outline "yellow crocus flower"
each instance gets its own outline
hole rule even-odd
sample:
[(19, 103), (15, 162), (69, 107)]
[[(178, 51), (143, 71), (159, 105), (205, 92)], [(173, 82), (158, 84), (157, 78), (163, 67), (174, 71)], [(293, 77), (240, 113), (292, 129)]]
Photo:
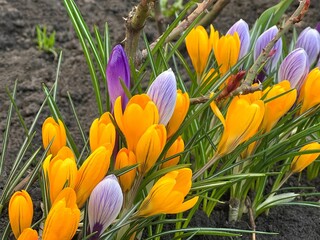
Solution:
[(85, 160), (80, 168), (77, 173), (74, 190), (75, 190), (77, 197), (77, 204), (80, 209), (84, 204), (88, 198), (95, 186), (104, 178), (108, 171), (110, 163), (110, 159), (112, 152), (111, 146), (109, 144), (107, 149), (104, 145), (99, 147)]
[[(282, 116), (288, 112), (295, 102), (297, 97), (297, 90), (295, 89), (291, 90), (290, 83), (287, 79), (277, 84), (272, 87), (269, 87), (263, 91), (263, 95), (265, 96), (264, 101), (267, 101), (265, 104), (265, 112), (263, 120), (260, 129), (263, 129), (264, 132), (269, 132), (279, 120)], [(266, 100), (273, 99), (270, 101)]]
[[(179, 136), (170, 147), (167, 152), (164, 159), (169, 158), (174, 155), (178, 154), (184, 151), (184, 142), (181, 136)], [(161, 168), (164, 168), (177, 165), (179, 163), (180, 157), (181, 156), (177, 156), (165, 162), (161, 165)]]
[(19, 237), (18, 240), (38, 240), (38, 235), (37, 231), (32, 229), (33, 228), (26, 228), (26, 230), (25, 228)]
[(170, 138), (179, 128), (186, 116), (189, 109), (190, 101), (189, 96), (187, 92), (183, 93), (182, 92), (181, 90), (177, 90), (177, 96), (175, 108), (173, 114), (171, 118), (166, 126), (167, 132), (167, 137)]
[(42, 137), (43, 145), (45, 149), (47, 148), (51, 141), (53, 141), (51, 146), (48, 152), (48, 155), (51, 154), (55, 156), (60, 149), (62, 147), (66, 145), (66, 131), (64, 125), (61, 120), (58, 119), (58, 124), (52, 117), (48, 117), (44, 122), (42, 126)]
[(186, 37), (186, 47), (194, 68), (198, 76), (201, 76), (207, 64), (208, 58), (211, 51), (211, 45), (210, 43), (208, 34), (203, 26), (198, 26), (194, 28), (193, 28)]
[(198, 200), (198, 196), (184, 202), (185, 196), (189, 193), (192, 183), (191, 179), (192, 175), (192, 171), (188, 168), (184, 168), (178, 170), (169, 172), (158, 180), (152, 188), (149, 193), (145, 199), (142, 203), (137, 213), (137, 216), (146, 217), (152, 216), (158, 214), (174, 214), (182, 212), (187, 210), (191, 208), (195, 205)]
[(71, 240), (75, 234), (80, 220), (80, 211), (76, 203), (76, 195), (73, 189), (68, 187), (63, 190), (57, 197), (51, 208), (45, 221), (43, 234), (42, 237), (43, 240)]
[(115, 128), (112, 122), (112, 116), (109, 112), (105, 112), (101, 117), (94, 120), (90, 128), (89, 138), (90, 140), (90, 147), (92, 152), (100, 146), (107, 146), (105, 145), (111, 144), (112, 149), (114, 148), (116, 133)]
[(138, 142), (136, 149), (136, 155), (138, 164), (139, 162), (138, 170), (141, 175), (143, 175), (149, 171), (154, 165), (156, 161), (159, 157), (166, 143), (167, 135), (166, 130), (164, 125), (160, 124), (155, 124), (150, 126), (141, 137)]
[[(135, 154), (131, 151), (125, 148), (122, 148), (118, 153), (116, 159), (115, 166), (115, 170), (116, 170), (136, 164), (137, 162)], [(136, 176), (136, 167), (128, 172), (120, 176), (119, 177), (119, 181), (123, 192), (126, 192), (131, 189), (131, 188)]]
[(150, 126), (159, 122), (159, 113), (157, 108), (154, 102), (145, 94), (133, 96), (129, 101), (124, 112), (122, 111), (121, 98), (119, 96), (115, 102), (114, 113), (115, 119), (120, 129), (125, 136), (127, 144), (128, 149), (135, 152), (135, 149), (139, 139), (146, 130)]
[(317, 68), (315, 68), (308, 74), (306, 79), (301, 89), (300, 95), (299, 97), (299, 101), (302, 101), (302, 105), (300, 110), (300, 114), (304, 113), (305, 112), (316, 105), (320, 103), (320, 70), (317, 66)]
[(32, 200), (29, 194), (24, 190), (20, 191), (18, 191), (14, 193), (10, 199), (9, 204), (8, 210), (9, 214), (9, 219), (12, 230), (16, 239), (19, 237), (23, 230), (30, 227), (32, 222), (33, 214), (33, 205)]
[(299, 152), (301, 152), (311, 150), (319, 150), (319, 152), (306, 154), (300, 155), (295, 156), (291, 164), (291, 169), (292, 173), (296, 173), (300, 172), (308, 166), (317, 159), (317, 158), (320, 154), (320, 144), (316, 142), (313, 142), (302, 147)]

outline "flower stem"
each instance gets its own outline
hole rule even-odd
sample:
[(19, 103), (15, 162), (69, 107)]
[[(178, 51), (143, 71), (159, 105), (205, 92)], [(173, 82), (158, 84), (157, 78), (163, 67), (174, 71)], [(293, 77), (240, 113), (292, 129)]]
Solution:
[(196, 179), (201, 175), (209, 168), (218, 160), (219, 160), (221, 156), (219, 154), (215, 154), (208, 162), (193, 175), (192, 180), (195, 180)]

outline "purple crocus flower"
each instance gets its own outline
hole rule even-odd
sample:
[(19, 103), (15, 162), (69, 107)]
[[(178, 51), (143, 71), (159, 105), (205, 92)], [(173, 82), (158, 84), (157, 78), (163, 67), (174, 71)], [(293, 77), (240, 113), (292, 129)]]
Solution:
[(228, 31), (227, 34), (233, 35), (236, 31), (238, 33), (240, 40), (241, 43), (240, 48), (239, 59), (240, 59), (245, 55), (247, 54), (249, 48), (250, 42), (250, 37), (248, 24), (243, 20), (241, 19), (235, 23)]
[(295, 89), (300, 90), (305, 78), (307, 75), (309, 71), (310, 66), (309, 65), (309, 61), (308, 56), (304, 49), (300, 48), (297, 48), (288, 54), (281, 64), (278, 71), (278, 81), (286, 80), (290, 81), (292, 89), (293, 88), (297, 88)]
[(124, 109), (128, 101), (128, 99), (125, 93), (121, 84), (120, 79), (124, 82), (125, 85), (129, 90), (130, 86), (130, 70), (129, 66), (128, 59), (122, 46), (118, 43), (113, 49), (110, 56), (106, 71), (106, 76), (111, 105), (112, 110), (113, 109), (114, 103), (117, 97), (120, 96), (122, 97), (122, 108)]
[[(275, 26), (273, 26), (260, 35), (256, 42), (254, 49), (254, 60), (256, 60), (267, 45), (275, 36), (278, 32), (278, 28)], [(272, 54), (264, 67), (266, 72), (269, 73), (275, 68), (278, 62), (281, 55), (282, 47), (282, 41), (280, 38), (276, 43), (272, 49), (270, 53)]]
[(309, 61), (311, 66), (315, 63), (318, 58), (320, 51), (320, 36), (319, 32), (315, 29), (308, 27), (307, 26), (300, 34), (298, 38), (296, 43), (295, 48), (303, 48), (307, 53), (309, 57)]
[(121, 188), (119, 184), (116, 176), (112, 174), (103, 179), (93, 190), (90, 196), (88, 207), (88, 215), (89, 219), (90, 233), (97, 232), (91, 239), (94, 240), (99, 239), (99, 235), (104, 232), (107, 227), (115, 220), (119, 213), (122, 207), (123, 201), (123, 196)]
[(159, 113), (160, 119), (159, 123), (165, 125), (168, 123), (173, 113), (175, 107), (177, 95), (177, 91), (176, 80), (175, 76), (172, 70), (168, 69), (157, 76), (157, 77), (148, 89), (147, 94), (156, 105), (158, 109)]
[(320, 34), (320, 22), (318, 22), (315, 28)]

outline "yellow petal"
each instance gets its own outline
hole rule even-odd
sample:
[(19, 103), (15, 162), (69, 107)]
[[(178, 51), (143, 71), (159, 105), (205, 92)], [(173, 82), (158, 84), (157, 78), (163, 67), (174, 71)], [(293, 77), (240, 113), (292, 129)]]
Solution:
[(26, 230), (25, 228), (19, 237), (18, 240), (38, 240), (38, 235), (37, 231), (32, 229), (33, 228), (26, 228)]
[[(291, 171), (294, 173), (300, 172), (314, 161), (317, 159), (320, 154), (320, 152), (315, 152), (317, 153), (312, 153), (300, 155), (297, 155), (293, 160), (291, 164)], [(311, 150), (320, 150), (320, 144), (316, 142), (313, 142), (302, 147), (299, 152), (301, 152)]]

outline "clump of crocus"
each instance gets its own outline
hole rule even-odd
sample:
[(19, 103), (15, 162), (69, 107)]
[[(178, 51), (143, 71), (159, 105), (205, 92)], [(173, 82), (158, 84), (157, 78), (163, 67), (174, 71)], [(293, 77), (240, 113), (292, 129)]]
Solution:
[(42, 238), (44, 240), (51, 240), (56, 239), (67, 240), (72, 239), (76, 232), (80, 219), (80, 211), (77, 205), (76, 200), (76, 194), (72, 188), (68, 187), (61, 191), (57, 197), (51, 208), (45, 221), (43, 233)]
[(177, 156), (173, 158), (171, 158), (172, 156), (176, 155), (183, 152), (184, 150), (184, 142), (181, 136), (179, 136), (170, 147), (165, 155), (164, 159), (170, 158), (171, 159), (164, 162), (161, 166), (161, 168), (165, 168), (170, 166), (174, 166), (178, 164), (180, 159), (180, 156)]
[(280, 65), (278, 72), (278, 81), (288, 80), (290, 83), (292, 88), (296, 88), (299, 91), (309, 71), (310, 66), (309, 65), (309, 61), (308, 56), (304, 49), (300, 48), (297, 48), (288, 54)]
[(320, 103), (320, 72), (319, 68), (314, 68), (307, 76), (301, 90), (299, 98), (299, 102), (303, 101), (302, 102), (302, 105), (300, 110), (300, 114), (301, 114)]
[(187, 92), (183, 93), (182, 92), (181, 90), (177, 90), (177, 97), (175, 107), (172, 115), (167, 125), (166, 126), (167, 132), (167, 136), (168, 138), (172, 136), (178, 129), (182, 123), (186, 116), (189, 109), (190, 102), (188, 93)]
[(290, 83), (287, 79), (271, 87), (269, 87), (263, 91), (264, 98), (265, 104), (265, 111), (263, 120), (260, 129), (263, 129), (264, 132), (269, 132), (279, 120), (282, 116), (288, 112), (295, 102), (297, 97), (297, 90), (290, 87)]
[(240, 19), (228, 30), (227, 34), (232, 35), (236, 32), (239, 36), (240, 40), (240, 46), (239, 59), (240, 59), (246, 55), (248, 51), (250, 43), (250, 36), (248, 24), (242, 19)]
[(17, 240), (38, 240), (38, 235), (37, 231), (32, 229), (33, 228), (27, 228), (23, 230), (23, 231)]
[(163, 72), (159, 75), (156, 78), (149, 88), (147, 94), (150, 98), (156, 105), (158, 110), (160, 119), (159, 122), (160, 124), (167, 125), (173, 113), (175, 107), (177, 95), (177, 91), (176, 80), (175, 76), (172, 70), (168, 68), (168, 70)]
[(128, 101), (128, 97), (126, 95), (122, 85), (121, 86), (121, 81), (123, 81), (125, 87), (128, 89), (130, 88), (130, 69), (127, 56), (122, 46), (117, 44), (113, 49), (110, 56), (107, 66), (106, 72), (106, 76), (111, 105), (112, 109), (113, 109), (116, 100), (120, 95), (122, 106), (124, 109)]
[[(275, 26), (273, 26), (260, 35), (257, 40), (254, 49), (254, 62), (257, 59), (267, 45), (275, 36), (278, 32), (278, 28)], [(282, 47), (282, 41), (280, 38), (275, 44), (270, 53), (269, 59), (266, 64), (264, 68), (267, 73), (268, 73), (272, 72), (275, 68), (276, 67), (281, 55)]]
[(114, 148), (116, 133), (115, 128), (112, 122), (112, 116), (109, 112), (105, 112), (101, 117), (94, 120), (90, 128), (89, 136), (90, 142), (90, 147), (92, 152), (100, 146), (106, 146), (110, 144), (112, 149)]
[(196, 27), (190, 31), (186, 38), (186, 47), (194, 68), (197, 74), (199, 80), (207, 64), (208, 58), (211, 51), (211, 44), (209, 40), (208, 34), (204, 28), (203, 26), (198, 26)]
[(317, 159), (320, 154), (320, 144), (316, 142), (312, 142), (302, 147), (299, 152), (302, 152), (312, 150), (318, 150), (318, 152), (312, 153), (308, 153), (295, 156), (291, 164), (291, 172), (293, 173), (297, 173), (302, 171), (303, 170), (313, 162)]
[(10, 225), (16, 239), (20, 236), (24, 229), (30, 228), (32, 222), (33, 214), (33, 204), (30, 195), (24, 190), (20, 191), (18, 191), (14, 193), (10, 199), (8, 208)]
[(90, 233), (97, 233), (89, 239), (99, 239), (99, 237), (116, 218), (121, 210), (123, 202), (123, 196), (121, 188), (115, 175), (110, 175), (105, 178), (95, 187), (90, 196), (88, 207), (88, 215), (89, 219)]
[(129, 101), (123, 113), (121, 102), (121, 97), (117, 98), (115, 103), (114, 114), (117, 124), (124, 135), (126, 139), (128, 149), (134, 151), (139, 140), (142, 135), (151, 125), (159, 123), (159, 113), (157, 107), (153, 101), (151, 100), (149, 96), (145, 94), (133, 96)]
[[(125, 148), (122, 148), (117, 154), (115, 164), (115, 170), (118, 170), (122, 168), (137, 164), (137, 160), (135, 155), (132, 151)], [(126, 192), (130, 190), (135, 179), (136, 175), (136, 167), (128, 172), (125, 173), (120, 176), (119, 177), (120, 184), (123, 191), (124, 192)]]
[(191, 187), (192, 182), (191, 179), (192, 175), (192, 171), (188, 168), (185, 168), (170, 172), (165, 175), (158, 180), (151, 189), (149, 193), (142, 203), (137, 213), (137, 216), (146, 217), (155, 215), (160, 214), (174, 214), (182, 212), (187, 210), (191, 208), (195, 205), (198, 200), (198, 196), (194, 197), (190, 200), (184, 201), (186, 196), (189, 192)]
[(74, 190), (75, 190), (77, 198), (77, 204), (80, 209), (84, 204), (88, 198), (90, 194), (96, 185), (104, 178), (108, 171), (110, 163), (110, 159), (112, 152), (111, 145), (107, 145), (110, 147), (101, 146), (96, 149), (83, 163), (77, 173)]
[(315, 63), (318, 58), (320, 51), (320, 36), (319, 32), (315, 29), (308, 27), (302, 31), (299, 36), (296, 43), (295, 48), (303, 48), (306, 52), (309, 58), (309, 61), (311, 66)]
[(59, 118), (57, 123), (52, 117), (48, 117), (44, 122), (42, 126), (42, 139), (44, 148), (46, 149), (49, 145), (52, 141), (52, 143), (48, 152), (48, 154), (51, 154), (55, 156), (60, 149), (62, 147), (66, 145), (66, 131), (64, 125), (60, 119)]

